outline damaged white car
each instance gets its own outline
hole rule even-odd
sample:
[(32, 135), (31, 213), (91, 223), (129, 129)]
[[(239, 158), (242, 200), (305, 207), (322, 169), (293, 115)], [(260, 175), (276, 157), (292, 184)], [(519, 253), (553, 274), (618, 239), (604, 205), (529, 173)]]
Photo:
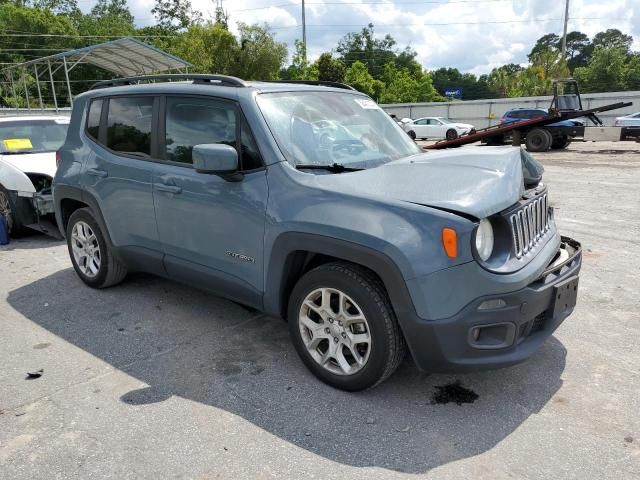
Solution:
[(14, 116), (0, 118), (0, 212), (6, 219), (9, 231), (12, 236), (18, 236), (31, 229), (54, 235), (58, 234), (53, 213), (53, 205), (51, 191), (51, 183), (56, 171), (56, 151), (64, 144), (70, 118), (61, 116)]

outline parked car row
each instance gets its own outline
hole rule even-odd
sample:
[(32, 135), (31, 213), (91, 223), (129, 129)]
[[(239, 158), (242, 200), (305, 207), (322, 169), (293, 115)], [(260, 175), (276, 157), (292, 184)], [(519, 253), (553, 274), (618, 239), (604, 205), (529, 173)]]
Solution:
[[(581, 244), (558, 233), (541, 164), (523, 149), (510, 147), (464, 148), (425, 153), (392, 118), (368, 97), (346, 86), (250, 82), (222, 76), (196, 76), (185, 82), (130, 83), (129, 78), (102, 84), (75, 98), (70, 125), (62, 146), (59, 141), (39, 147), (37, 133), (14, 132), (2, 138), (6, 148), (26, 156), (30, 150), (47, 152), (58, 147), (58, 167), (53, 180), (53, 204), (60, 233), (66, 237), (70, 260), (79, 278), (89, 287), (106, 288), (122, 282), (130, 271), (144, 271), (190, 284), (288, 321), (291, 339), (301, 359), (313, 374), (331, 386), (350, 391), (373, 387), (390, 376), (408, 353), (421, 369), (432, 372), (460, 372), (508, 366), (527, 360), (575, 308), (581, 262)], [(423, 138), (463, 134), (473, 127), (430, 116), (434, 123), (411, 122), (412, 127), (434, 127), (415, 134)]]
[(64, 144), (70, 117), (60, 116), (13, 116), (0, 118), (0, 215), (4, 216), (9, 233), (15, 236), (23, 234), (30, 228), (41, 230), (45, 228), (45, 221), (49, 229), (53, 231), (53, 204), (51, 194), (51, 184), (56, 171), (56, 151)]

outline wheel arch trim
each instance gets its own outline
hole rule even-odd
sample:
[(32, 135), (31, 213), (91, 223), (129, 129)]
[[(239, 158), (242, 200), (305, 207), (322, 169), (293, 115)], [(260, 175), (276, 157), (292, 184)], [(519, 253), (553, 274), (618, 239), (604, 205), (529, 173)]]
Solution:
[(268, 314), (281, 317), (286, 310), (286, 304), (288, 299), (284, 297), (287, 280), (292, 273), (291, 256), (297, 252), (303, 252), (315, 255), (324, 255), (348, 262), (358, 264), (371, 270), (380, 278), (384, 285), (396, 314), (401, 325), (409, 313), (415, 315), (415, 309), (403, 275), (395, 262), (386, 254), (377, 250), (345, 240), (314, 234), (294, 232), (286, 232), (278, 236), (274, 241), (265, 274), (264, 310)]

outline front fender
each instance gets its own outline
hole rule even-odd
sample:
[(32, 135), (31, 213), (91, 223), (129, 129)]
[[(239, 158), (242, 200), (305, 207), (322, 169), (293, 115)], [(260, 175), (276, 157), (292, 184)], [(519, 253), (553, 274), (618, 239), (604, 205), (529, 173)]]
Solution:
[(33, 184), (26, 174), (13, 165), (1, 159), (0, 160), (0, 182), (4, 187), (6, 189), (12, 191), (17, 191), (19, 196), (31, 197), (36, 191)]

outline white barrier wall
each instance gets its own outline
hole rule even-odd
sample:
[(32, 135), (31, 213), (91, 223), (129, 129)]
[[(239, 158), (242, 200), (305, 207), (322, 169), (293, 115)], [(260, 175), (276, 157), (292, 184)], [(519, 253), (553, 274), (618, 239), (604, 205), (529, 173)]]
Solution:
[[(399, 118), (417, 118), (431, 116), (440, 116), (448, 118), (453, 121), (472, 124), (477, 128), (483, 128), (497, 124), (502, 115), (507, 111), (516, 108), (541, 108), (548, 109), (552, 99), (551, 95), (541, 97), (527, 97), (481, 100), (403, 104), (392, 104), (380, 105), (384, 110), (391, 114), (395, 114)], [(632, 106), (599, 114), (598, 115), (605, 125), (613, 126), (616, 117), (640, 111), (640, 91), (620, 92), (581, 94), (583, 109), (587, 109), (619, 102), (633, 102)]]

